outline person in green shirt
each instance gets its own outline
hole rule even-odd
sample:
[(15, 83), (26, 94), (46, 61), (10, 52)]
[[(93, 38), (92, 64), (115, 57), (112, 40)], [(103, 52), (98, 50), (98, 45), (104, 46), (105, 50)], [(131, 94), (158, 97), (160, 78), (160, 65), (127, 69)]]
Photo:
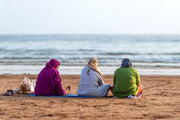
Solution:
[(113, 85), (112, 92), (115, 97), (130, 97), (128, 98), (136, 97), (140, 97), (142, 93), (143, 89), (143, 85), (140, 84), (140, 77), (138, 72), (134, 67), (133, 69), (132, 64), (128, 58), (124, 59), (123, 59), (122, 63), (120, 68), (119, 68), (114, 72), (113, 81), (114, 84)]

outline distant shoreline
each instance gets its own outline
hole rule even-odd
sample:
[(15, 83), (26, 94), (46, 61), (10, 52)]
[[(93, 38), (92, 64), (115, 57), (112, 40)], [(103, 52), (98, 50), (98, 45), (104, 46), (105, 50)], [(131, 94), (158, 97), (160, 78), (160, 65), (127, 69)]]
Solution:
[[(45, 67), (43, 66), (24, 65), (0, 65), (0, 74), (39, 74), (39, 72)], [(138, 70), (139, 74), (144, 75), (180, 75), (180, 69), (178, 68), (138, 68), (134, 67)], [(85, 66), (60, 66), (59, 73), (65, 75), (80, 75), (81, 73), (81, 69)], [(109, 66), (103, 67), (101, 66), (99, 67), (101, 71), (104, 75), (113, 75), (115, 70), (120, 67), (107, 67)]]

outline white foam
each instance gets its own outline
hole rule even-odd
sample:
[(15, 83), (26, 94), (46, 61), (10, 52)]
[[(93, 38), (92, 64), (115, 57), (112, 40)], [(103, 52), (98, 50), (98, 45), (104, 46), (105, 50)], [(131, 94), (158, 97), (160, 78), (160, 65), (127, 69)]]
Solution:
[[(39, 74), (39, 73), (43, 68), (45, 66), (41, 66), (25, 65), (0, 65), (0, 74)], [(155, 68), (141, 69), (143, 68), (137, 68), (139, 74), (144, 75), (180, 75), (180, 69), (173, 69)], [(60, 66), (60, 70), (59, 68), (60, 74), (81, 74), (81, 69), (85, 66)], [(101, 71), (104, 75), (107, 74), (114, 74), (114, 71), (119, 67), (99, 67)]]

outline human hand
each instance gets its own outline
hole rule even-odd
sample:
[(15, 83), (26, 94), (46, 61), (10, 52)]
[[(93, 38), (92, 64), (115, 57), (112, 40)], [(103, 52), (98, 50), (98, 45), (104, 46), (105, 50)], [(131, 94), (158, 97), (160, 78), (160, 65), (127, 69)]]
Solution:
[(71, 88), (69, 87), (71, 86), (67, 86), (66, 89), (66, 94), (69, 93)]

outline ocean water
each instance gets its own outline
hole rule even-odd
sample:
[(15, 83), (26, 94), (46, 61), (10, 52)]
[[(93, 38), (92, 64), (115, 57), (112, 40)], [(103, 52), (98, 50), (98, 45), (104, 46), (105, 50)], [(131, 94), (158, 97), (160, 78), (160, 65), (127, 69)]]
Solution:
[[(80, 69), (87, 64), (90, 57), (97, 57), (99, 61), (99, 65), (102, 70), (107, 74), (112, 74), (115, 69), (119, 67), (123, 58), (129, 58), (132, 62), (133, 66), (137, 68), (143, 74), (153, 73), (157, 73), (156, 70), (161, 71), (158, 73), (164, 73), (165, 70), (167, 74), (180, 74), (180, 35), (0, 35), (0, 74), (9, 73), (15, 74), (24, 73), (30, 73), (37, 74), (48, 61), (53, 58), (58, 59), (61, 63), (61, 72), (65, 74), (73, 74), (75, 73), (80, 74)], [(169, 73), (166, 71), (170, 71)]]

